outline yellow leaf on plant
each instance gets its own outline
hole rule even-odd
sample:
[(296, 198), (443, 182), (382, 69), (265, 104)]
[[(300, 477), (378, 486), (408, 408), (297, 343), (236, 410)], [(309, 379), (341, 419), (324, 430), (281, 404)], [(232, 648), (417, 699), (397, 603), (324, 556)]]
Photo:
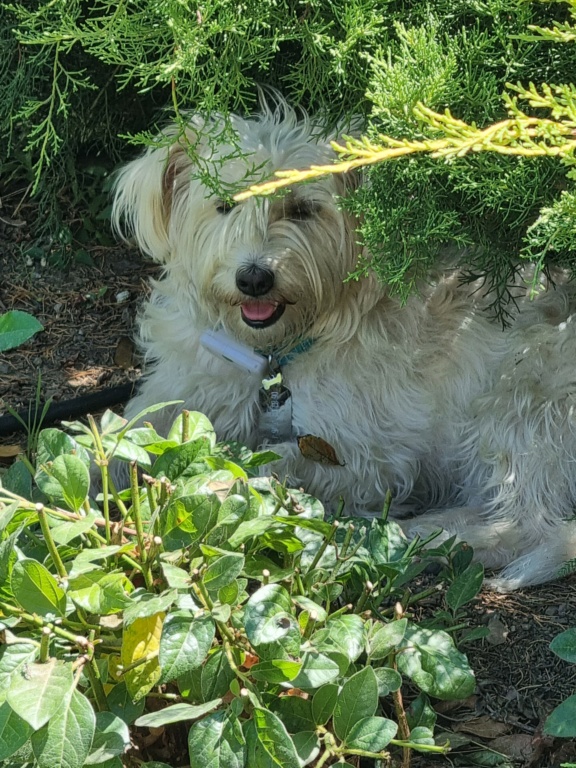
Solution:
[(160, 612), (148, 617), (138, 618), (124, 628), (121, 652), (121, 661), (124, 669), (136, 664), (124, 674), (124, 678), (128, 692), (134, 701), (138, 701), (147, 694), (160, 678), (161, 670), (158, 659), (160, 640), (165, 613)]

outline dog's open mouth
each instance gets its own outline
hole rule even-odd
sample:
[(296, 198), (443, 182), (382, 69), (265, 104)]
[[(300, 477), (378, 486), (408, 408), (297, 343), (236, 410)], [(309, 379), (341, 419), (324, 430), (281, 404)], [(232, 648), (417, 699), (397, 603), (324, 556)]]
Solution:
[(241, 313), (243, 321), (250, 327), (259, 329), (268, 327), (272, 325), (281, 317), (285, 310), (286, 305), (275, 302), (251, 301), (241, 303)]

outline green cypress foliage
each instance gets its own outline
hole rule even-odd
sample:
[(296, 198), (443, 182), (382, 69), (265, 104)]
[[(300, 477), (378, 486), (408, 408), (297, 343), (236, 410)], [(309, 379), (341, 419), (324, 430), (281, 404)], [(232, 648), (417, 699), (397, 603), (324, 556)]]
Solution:
[[(574, 77), (574, 32), (570, 24), (576, 1), (544, 4), (522, 0), (431, 0), (420, 2), (393, 0), (151, 0), (16, 0), (0, 5), (0, 126), (8, 140), (0, 150), (5, 179), (26, 178), (38, 200), (54, 216), (41, 219), (53, 231), (58, 217), (56, 192), (70, 188), (75, 200), (92, 202), (92, 213), (104, 206), (99, 179), (90, 179), (87, 157), (105, 158), (109, 166), (132, 151), (128, 143), (148, 143), (164, 121), (184, 119), (184, 110), (251, 111), (257, 104), (257, 83), (277, 87), (291, 102), (313, 111), (322, 110), (333, 121), (360, 115), (366, 122), (366, 133), (376, 144), (380, 135), (417, 140), (443, 135), (413, 109), (420, 102), (437, 113), (449, 109), (454, 117), (482, 128), (507, 117), (510, 104), (501, 98), (507, 84), (570, 84)], [(365, 171), (369, 181), (350, 203), (365, 218), (362, 235), (374, 258), (357, 270), (372, 269), (404, 296), (447, 246), (462, 248), (471, 276), (484, 274), (505, 301), (508, 284), (519, 258), (574, 268), (576, 202), (568, 157), (517, 157), (487, 152), (448, 157), (412, 156), (376, 165)], [(520, 94), (519, 105), (529, 115), (549, 116), (550, 110), (534, 107)], [(575, 97), (568, 87), (566, 99)]]

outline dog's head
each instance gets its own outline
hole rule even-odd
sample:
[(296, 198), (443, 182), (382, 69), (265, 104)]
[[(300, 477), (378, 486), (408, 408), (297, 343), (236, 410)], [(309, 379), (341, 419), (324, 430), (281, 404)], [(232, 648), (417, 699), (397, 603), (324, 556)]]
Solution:
[[(221, 326), (237, 338), (261, 350), (288, 348), (300, 339), (325, 333), (346, 314), (347, 299), (358, 291), (357, 283), (343, 283), (356, 264), (359, 250), (353, 218), (338, 207), (338, 201), (356, 181), (351, 176), (333, 175), (295, 187), (279, 198), (254, 198), (238, 204), (212, 191), (205, 178), (216, 174), (224, 188), (241, 188), (254, 181), (271, 177), (274, 171), (330, 163), (335, 156), (329, 142), (333, 136), (323, 135), (321, 127), (278, 100), (272, 108), (264, 106), (260, 115), (250, 120), (234, 116), (228, 121), (191, 116), (185, 136), (169, 144), (167, 137), (178, 135), (175, 126), (164, 133), (158, 147), (150, 147), (144, 155), (125, 166), (118, 176), (112, 217), (118, 230), (133, 234), (140, 248), (166, 267), (167, 276), (193, 320), (208, 327)], [(197, 163), (192, 162), (186, 146), (193, 147)], [(235, 134), (232, 141), (225, 140), (229, 129)]]

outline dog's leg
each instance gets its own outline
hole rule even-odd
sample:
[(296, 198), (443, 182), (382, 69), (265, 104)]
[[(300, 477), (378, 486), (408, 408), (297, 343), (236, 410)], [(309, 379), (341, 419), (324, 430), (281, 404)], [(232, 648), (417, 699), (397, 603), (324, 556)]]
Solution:
[(409, 539), (419, 534), (423, 539), (439, 529), (442, 533), (431, 543), (433, 547), (455, 535), (459, 540), (467, 542), (474, 550), (475, 559), (491, 569), (502, 569), (496, 577), (487, 579), (486, 584), (497, 591), (504, 592), (544, 583), (557, 577), (563, 564), (576, 557), (576, 522), (560, 522), (547, 526), (541, 531), (539, 542), (530, 546), (531, 532), (520, 524), (507, 522), (501, 518), (492, 519), (480, 507), (451, 508), (444, 511), (398, 521)]

